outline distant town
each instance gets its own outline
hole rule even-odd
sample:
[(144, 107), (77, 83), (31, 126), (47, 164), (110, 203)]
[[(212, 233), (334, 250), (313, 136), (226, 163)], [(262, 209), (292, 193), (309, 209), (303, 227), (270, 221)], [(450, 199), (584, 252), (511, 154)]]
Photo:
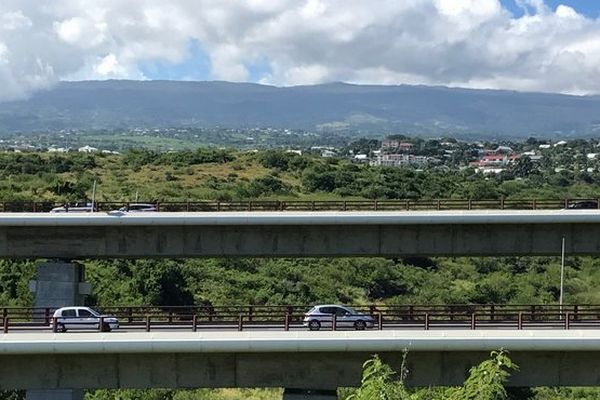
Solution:
[(471, 141), (459, 140), (449, 137), (427, 139), (400, 134), (358, 139), (341, 135), (328, 135), (284, 129), (270, 128), (242, 130), (234, 129), (198, 129), (194, 128), (148, 129), (139, 128), (124, 132), (84, 132), (64, 131), (52, 133), (7, 136), (0, 140), (0, 150), (6, 152), (91, 153), (118, 154), (131, 148), (147, 148), (162, 152), (177, 151), (199, 147), (236, 148), (247, 151), (275, 148), (298, 154), (302, 154), (325, 158), (346, 158), (354, 163), (375, 166), (424, 168), (459, 169), (472, 168), (475, 172), (483, 174), (500, 174), (509, 169), (530, 169), (535, 166), (539, 169), (552, 168), (555, 173), (563, 170), (592, 173), (600, 170), (600, 141), (596, 139), (561, 139), (555, 140), (530, 138), (523, 142), (507, 141)]

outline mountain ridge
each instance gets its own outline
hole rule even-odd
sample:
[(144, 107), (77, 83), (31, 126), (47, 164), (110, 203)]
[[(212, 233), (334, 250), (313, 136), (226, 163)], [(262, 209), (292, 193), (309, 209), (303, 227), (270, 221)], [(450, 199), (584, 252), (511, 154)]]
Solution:
[(52, 131), (64, 129), (94, 130), (101, 129), (124, 129), (138, 127), (223, 127), (236, 128), (273, 127), (323, 131), (340, 131), (368, 136), (385, 133), (404, 133), (427, 136), (434, 135), (522, 138), (531, 136), (546, 137), (590, 137), (600, 133), (600, 95), (579, 96), (560, 94), (418, 85), (364, 85), (333, 82), (324, 84), (281, 87), (258, 84), (221, 81), (153, 81), (108, 80), (59, 82), (54, 88), (36, 93), (26, 100), (0, 103), (0, 133)]

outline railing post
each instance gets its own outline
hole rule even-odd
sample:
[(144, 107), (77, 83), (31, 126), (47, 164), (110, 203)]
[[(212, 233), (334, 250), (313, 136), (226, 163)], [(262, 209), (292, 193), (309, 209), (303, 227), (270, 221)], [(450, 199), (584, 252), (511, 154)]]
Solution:
[(472, 199), (468, 199), (468, 210), (471, 210), (472, 208)]
[(374, 211), (378, 211), (378, 200), (374, 200)]
[(505, 201), (504, 197), (502, 197), (500, 203), (500, 209), (503, 210), (504, 210), (505, 206)]
[(253, 206), (252, 208), (253, 204), (252, 206), (252, 201), (248, 201), (248, 211), (250, 211), (251, 213)]
[(440, 211), (441, 209), (441, 202), (439, 198), (437, 201), (437, 210)]
[(406, 211), (410, 211), (410, 202), (407, 198), (407, 200), (405, 200), (405, 205)]
[(532, 209), (535, 210), (537, 209), (537, 203), (536, 199), (533, 199), (532, 202)]
[(522, 330), (523, 328), (523, 313), (521, 312), (520, 311), (518, 315), (517, 328), (518, 330)]
[(238, 331), (243, 331), (243, 314), (241, 314), (239, 315), (238, 326)]
[(148, 315), (146, 317), (146, 332), (150, 332), (151, 328), (151, 317), (152, 316)]
[(45, 323), (48, 324), (49, 324), (50, 313), (50, 309), (49, 308), (45, 308), (45, 315), (44, 313)]
[(577, 320), (578, 320), (578, 307), (579, 307), (578, 305), (574, 305), (574, 318), (572, 319)]
[(57, 333), (57, 320), (56, 318), (52, 318), (52, 331), (53, 333)]
[(284, 329), (285, 331), (289, 331), (290, 320), (290, 316), (289, 313), (286, 312), (284, 320)]
[(193, 315), (192, 324), (192, 330), (193, 332), (197, 332), (197, 314), (195, 314)]
[(4, 317), (3, 320), (3, 333), (8, 333), (9, 325), (9, 319), (8, 317)]
[(333, 314), (332, 319), (332, 329), (333, 331), (337, 330), (337, 318), (336, 314)]
[(254, 307), (250, 306), (248, 308), (248, 321), (251, 322), (253, 321), (253, 308)]
[(383, 330), (383, 316), (381, 312), (379, 312), (378, 315), (378, 330)]
[(128, 313), (128, 321), (130, 324), (133, 320), (133, 312), (131, 307), (128, 307), (127, 311)]
[(315, 201), (311, 201), (311, 211), (315, 211)]
[(99, 319), (98, 331), (100, 332), (104, 332), (105, 331), (104, 326), (104, 317), (101, 316)]
[(565, 315), (565, 329), (568, 330), (570, 329), (570, 314), (568, 311)]
[(424, 328), (425, 330), (429, 330), (430, 326), (430, 320), (429, 313), (426, 313), (425, 316), (424, 324)]
[(477, 314), (473, 313), (471, 315), (471, 330), (475, 330), (476, 328), (476, 315)]

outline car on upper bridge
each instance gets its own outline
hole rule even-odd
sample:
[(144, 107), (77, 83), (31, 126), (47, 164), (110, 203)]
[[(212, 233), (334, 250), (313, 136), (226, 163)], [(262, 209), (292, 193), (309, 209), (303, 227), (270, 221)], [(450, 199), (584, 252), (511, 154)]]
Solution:
[(130, 203), (132, 204), (128, 204), (125, 206), (120, 208), (119, 211), (126, 212), (154, 212), (158, 211), (157, 207), (155, 204), (149, 203)]
[(107, 332), (119, 328), (119, 320), (113, 316), (103, 315), (88, 307), (63, 307), (58, 309), (54, 312), (52, 324), (56, 323), (57, 331), (64, 332), (71, 329), (93, 329), (98, 330), (102, 319), (103, 325), (101, 330)]
[(53, 208), (49, 211), (52, 213), (56, 213), (77, 212), (92, 212), (93, 208), (92, 203), (87, 203), (83, 202), (85, 203), (76, 203), (72, 206), (66, 204), (63, 206)]
[(318, 330), (324, 326), (332, 326), (335, 317), (336, 327), (351, 327), (357, 330), (363, 330), (367, 328), (372, 328), (376, 322), (372, 316), (358, 312), (350, 307), (339, 305), (317, 305), (312, 308), (306, 313), (303, 321), (303, 325), (314, 331)]
[(593, 199), (591, 200), (583, 200), (573, 201), (568, 203), (566, 208), (569, 209), (598, 209), (599, 205), (598, 200)]

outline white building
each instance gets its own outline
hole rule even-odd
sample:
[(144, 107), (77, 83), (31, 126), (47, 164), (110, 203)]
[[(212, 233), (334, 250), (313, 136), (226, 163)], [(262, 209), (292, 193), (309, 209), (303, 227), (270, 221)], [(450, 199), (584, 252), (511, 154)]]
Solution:
[(378, 154), (376, 159), (371, 162), (371, 165), (378, 166), (393, 166), (397, 167), (413, 165), (423, 165), (427, 164), (428, 160), (426, 156), (418, 156), (410, 154)]
[(90, 153), (96, 152), (99, 150), (96, 148), (92, 147), (88, 145), (85, 146), (78, 149), (79, 152)]
[(354, 162), (363, 163), (369, 162), (368, 161), (368, 155), (366, 154), (356, 154), (353, 159)]
[(51, 147), (46, 150), (50, 153), (66, 153), (70, 150), (69, 149), (61, 147)]

